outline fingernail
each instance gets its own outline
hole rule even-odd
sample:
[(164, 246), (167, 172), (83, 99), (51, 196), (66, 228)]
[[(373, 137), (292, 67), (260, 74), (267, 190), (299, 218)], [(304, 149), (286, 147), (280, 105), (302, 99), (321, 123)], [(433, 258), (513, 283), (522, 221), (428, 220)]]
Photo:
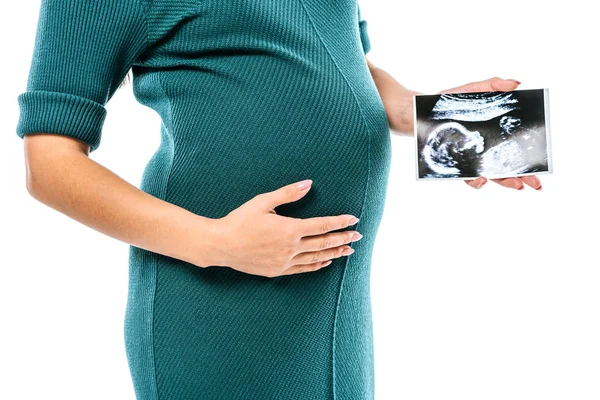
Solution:
[(349, 222), (349, 226), (350, 225), (356, 224), (359, 220), (358, 218), (354, 217), (352, 217)]
[(313, 180), (308, 179), (296, 183), (297, 188), (301, 190), (305, 190), (306, 189), (311, 185), (312, 181)]
[(517, 83), (517, 84), (521, 84), (521, 82), (517, 80), (513, 79), (508, 79), (511, 80)]
[(359, 233), (354, 233), (351, 239), (351, 242), (354, 242), (360, 240), (363, 236)]
[(332, 262), (332, 260), (329, 260), (325, 262), (321, 265), (324, 267), (330, 265)]
[(342, 255), (346, 256), (351, 254), (354, 253), (354, 249), (352, 248), (345, 248), (347, 249), (343, 250)]
[(524, 185), (521, 186), (521, 187), (516, 190), (523, 190), (524, 189)]
[(539, 186), (539, 187), (534, 190), (541, 190), (542, 189), (542, 185)]

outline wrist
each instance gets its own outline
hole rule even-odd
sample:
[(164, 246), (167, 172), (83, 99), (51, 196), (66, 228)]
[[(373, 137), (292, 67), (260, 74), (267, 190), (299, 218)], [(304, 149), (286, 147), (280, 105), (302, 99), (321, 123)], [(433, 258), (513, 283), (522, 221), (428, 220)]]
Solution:
[(401, 95), (399, 95), (388, 116), (391, 129), (402, 134), (413, 134), (414, 128), (414, 102), (413, 97), (422, 93), (410, 90), (403, 90)]
[(226, 239), (227, 235), (223, 233), (222, 224), (223, 226), (223, 219), (219, 218), (211, 219), (203, 217), (205, 219), (204, 223), (206, 224), (204, 245), (202, 249), (205, 255), (205, 260), (203, 266), (224, 266), (228, 265), (226, 255), (225, 246), (227, 242)]
[(185, 243), (183, 247), (183, 255), (178, 258), (202, 268), (210, 266), (223, 266), (222, 245), (218, 231), (217, 222), (220, 220), (194, 214), (192, 225), (192, 229), (189, 229), (185, 239)]

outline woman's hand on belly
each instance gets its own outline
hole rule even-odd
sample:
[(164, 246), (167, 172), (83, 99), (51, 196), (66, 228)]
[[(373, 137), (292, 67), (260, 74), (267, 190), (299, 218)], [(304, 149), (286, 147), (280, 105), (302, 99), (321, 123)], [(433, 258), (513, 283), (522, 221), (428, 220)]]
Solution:
[(323, 216), (303, 219), (277, 215), (274, 208), (282, 204), (299, 200), (309, 191), (312, 181), (306, 180), (284, 186), (274, 191), (259, 194), (222, 218), (214, 219), (211, 240), (214, 249), (212, 266), (226, 266), (245, 273), (269, 277), (314, 271), (330, 264), (332, 259), (352, 254), (353, 250), (348, 244), (363, 237), (357, 231), (329, 232), (347, 227), (356, 223), (358, 219), (352, 215)]

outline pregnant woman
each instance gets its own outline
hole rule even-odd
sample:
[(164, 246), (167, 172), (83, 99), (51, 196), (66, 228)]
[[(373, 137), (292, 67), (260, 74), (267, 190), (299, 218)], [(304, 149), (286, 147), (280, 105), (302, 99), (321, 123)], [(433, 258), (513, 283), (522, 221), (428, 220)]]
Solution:
[[(391, 155), (390, 130), (408, 133), (412, 131), (412, 96), (418, 92), (410, 91), (364, 58), (370, 47), (365, 20), (361, 20), (356, 0), (42, 0), (32, 61), (26, 91), (17, 97), (21, 112), (16, 133), (24, 139), (28, 190), (34, 198), (94, 229), (130, 244), (128, 297), (124, 331), (128, 362), (138, 400), (220, 399), (374, 399), (373, 341), (369, 284), (371, 254), (384, 206)], [(147, 164), (139, 190), (88, 157), (99, 147), (107, 103), (131, 70), (135, 98), (161, 115), (161, 144)], [(447, 91), (514, 90), (517, 81), (494, 78)], [(493, 180), (507, 188), (540, 187), (537, 176)], [(478, 188), (487, 178), (481, 177), (466, 183)]]

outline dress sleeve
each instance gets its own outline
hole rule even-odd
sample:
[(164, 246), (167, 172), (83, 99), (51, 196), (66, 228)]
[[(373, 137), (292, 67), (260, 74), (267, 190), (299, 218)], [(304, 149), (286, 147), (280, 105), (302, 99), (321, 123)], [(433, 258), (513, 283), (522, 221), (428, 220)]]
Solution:
[(148, 36), (142, 0), (41, 0), (34, 45), (26, 88), (17, 98), (20, 112), (16, 133), (22, 139), (26, 134), (47, 133), (66, 135), (80, 140), (90, 145), (92, 152), (99, 146), (102, 128), (106, 115), (105, 106), (142, 52), (147, 48)]
[(363, 48), (364, 54), (366, 54), (370, 51), (371, 47), (367, 29), (367, 22), (366, 20), (362, 20), (360, 14), (360, 7), (361, 6), (357, 5), (357, 9), (358, 15), (360, 37)]

